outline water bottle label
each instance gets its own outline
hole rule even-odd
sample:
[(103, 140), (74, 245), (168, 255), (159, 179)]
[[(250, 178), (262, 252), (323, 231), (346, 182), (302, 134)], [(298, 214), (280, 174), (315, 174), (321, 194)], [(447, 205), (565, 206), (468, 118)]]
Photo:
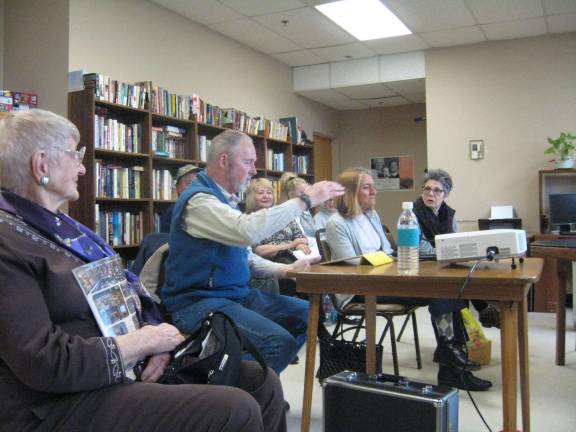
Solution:
[(420, 233), (418, 228), (398, 228), (398, 247), (419, 247)]

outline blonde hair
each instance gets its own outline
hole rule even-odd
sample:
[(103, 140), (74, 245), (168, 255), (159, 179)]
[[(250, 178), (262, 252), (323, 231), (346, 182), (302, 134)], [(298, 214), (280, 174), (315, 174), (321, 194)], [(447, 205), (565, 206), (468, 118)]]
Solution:
[(335, 199), (335, 204), (338, 211), (342, 217), (349, 219), (359, 216), (362, 212), (362, 210), (358, 201), (358, 195), (361, 185), (361, 179), (364, 174), (373, 178), (372, 172), (366, 168), (360, 167), (353, 168), (348, 168), (339, 175), (338, 182), (345, 187), (345, 194)]
[(248, 188), (246, 197), (245, 212), (247, 213), (251, 213), (258, 210), (255, 197), (258, 189), (263, 188), (269, 189), (272, 193), (273, 197), (273, 201), (272, 205), (274, 205), (274, 195), (273, 184), (269, 179), (265, 178), (255, 178), (257, 179), (252, 179)]
[(9, 114), (0, 121), (0, 184), (4, 189), (17, 193), (22, 193), (31, 180), (31, 165), (30, 161), (34, 153), (39, 150), (45, 150), (49, 160), (55, 160), (57, 148), (63, 149), (67, 140), (73, 139), (76, 144), (80, 141), (80, 135), (75, 125), (67, 119), (55, 113), (39, 109), (30, 110)]
[(306, 185), (308, 183), (302, 178), (297, 176), (297, 174), (290, 172), (285, 172), (281, 177), (279, 181), (279, 192), (280, 190), (279, 199), (279, 203), (282, 203), (290, 199), (289, 194), (293, 192), (302, 185)]

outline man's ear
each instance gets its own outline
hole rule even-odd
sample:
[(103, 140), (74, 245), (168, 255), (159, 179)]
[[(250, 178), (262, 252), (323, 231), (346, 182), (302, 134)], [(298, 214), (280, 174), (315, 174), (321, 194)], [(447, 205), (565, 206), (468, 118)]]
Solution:
[(230, 157), (228, 153), (224, 152), (220, 154), (220, 156), (218, 158), (218, 164), (219, 168), (226, 170), (227, 170), (230, 164)]
[(42, 176), (49, 176), (50, 171), (49, 166), (47, 153), (43, 150), (38, 150), (32, 155), (31, 162), (31, 173), (33, 177), (37, 184), (40, 184), (40, 180)]

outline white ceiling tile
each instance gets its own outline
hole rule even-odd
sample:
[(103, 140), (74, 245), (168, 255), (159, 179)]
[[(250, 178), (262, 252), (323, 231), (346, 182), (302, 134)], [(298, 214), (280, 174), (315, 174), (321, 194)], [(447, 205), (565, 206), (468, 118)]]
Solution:
[(566, 15), (559, 15), (549, 16), (546, 18), (548, 23), (549, 31), (552, 33), (556, 33), (569, 32), (576, 31), (576, 14), (568, 14)]
[(357, 59), (369, 57), (374, 57), (375, 53), (373, 52), (362, 43), (358, 42), (358, 43), (322, 48), (310, 49), (311, 52), (327, 61), (344, 61), (352, 59)]
[(399, 94), (410, 94), (425, 93), (425, 78), (419, 79), (409, 79), (405, 80), (395, 81), (386, 82), (386, 86), (393, 90), (395, 92)]
[(424, 91), (423, 93), (411, 94), (403, 94), (401, 95), (409, 101), (415, 103), (425, 103), (426, 101), (426, 95)]
[(576, 13), (576, 0), (543, 0), (544, 8), (545, 12), (549, 15), (564, 14), (572, 14)]
[(315, 6), (317, 5), (331, 3), (337, 1), (341, 1), (339, 0), (300, 0), (304, 3), (310, 6)]
[(495, 40), (519, 38), (528, 37), (546, 34), (547, 31), (545, 19), (543, 18), (533, 18), (525, 20), (487, 24), (481, 26), (486, 36), (490, 40)]
[(374, 97), (383, 98), (391, 96), (396, 96), (396, 93), (383, 84), (377, 83), (379, 84), (374, 84), (364, 85), (349, 87), (342, 87), (335, 89), (340, 93), (351, 98), (356, 99), (360, 99)]
[(544, 11), (540, 0), (465, 0), (472, 11), (474, 15), (480, 24), (491, 23), (505, 21), (510, 21), (543, 16)]
[(423, 32), (454, 28), (470, 26), (476, 24), (473, 16), (462, 0), (386, 0), (382, 1), (414, 32)]
[(330, 82), (332, 87), (345, 87), (353, 85), (357, 85), (375, 83), (379, 81), (379, 72), (378, 57), (373, 57), (371, 58), (331, 63), (330, 66)]
[(306, 91), (314, 89), (326, 89), (330, 88), (330, 66), (327, 62), (323, 64), (297, 67), (293, 68), (293, 90), (297, 92)]
[(371, 40), (362, 42), (376, 54), (388, 54), (418, 50), (429, 48), (429, 45), (418, 36), (413, 34), (411, 35), (407, 35), (389, 38)]
[(325, 60), (317, 56), (311, 52), (307, 50), (303, 50), (299, 51), (295, 51), (277, 54), (270, 54), (275, 58), (289, 65), (294, 66), (301, 66), (318, 64), (327, 62)]
[(252, 16), (261, 15), (284, 11), (299, 8), (306, 6), (304, 3), (298, 0), (220, 0), (219, 2), (246, 16)]
[(341, 94), (334, 90), (330, 89), (326, 89), (322, 90), (317, 90), (302, 92), (297, 93), (308, 98), (327, 105), (340, 109), (344, 109), (367, 108), (361, 102), (355, 101)]
[(384, 55), (379, 57), (379, 63), (380, 75), (378, 81), (383, 82), (396, 81), (408, 79), (417, 79), (425, 77), (425, 64), (424, 53), (421, 51), (414, 51), (414, 52)]
[(325, 104), (333, 108), (341, 111), (346, 110), (357, 110), (366, 109), (369, 107), (368, 106), (357, 101), (351, 100), (344, 100), (340, 101), (335, 101), (328, 103)]
[[(305, 8), (255, 17), (254, 19), (269, 29), (292, 41), (302, 47), (307, 48), (318, 48), (322, 47), (340, 45), (357, 42), (357, 40), (338, 26), (323, 16), (313, 8)], [(283, 25), (282, 21), (288, 21), (287, 25)]]
[(249, 46), (266, 53), (278, 53), (297, 50), (301, 48), (288, 40), (277, 34), (272, 32), (250, 19), (244, 19), (215, 24), (211, 25), (210, 28)]
[(421, 37), (433, 47), (440, 47), (471, 44), (486, 41), (486, 39), (479, 26), (471, 26), (473, 27), (468, 27), (456, 29), (442, 30), (431, 32), (421, 34)]
[(152, 2), (165, 7), (183, 16), (200, 23), (206, 25), (243, 18), (244, 17), (231, 9), (213, 0), (150, 0)]
[(385, 98), (381, 99), (363, 100), (360, 102), (364, 103), (372, 108), (388, 107), (395, 106), (408, 105), (412, 103), (412, 102), (400, 96)]

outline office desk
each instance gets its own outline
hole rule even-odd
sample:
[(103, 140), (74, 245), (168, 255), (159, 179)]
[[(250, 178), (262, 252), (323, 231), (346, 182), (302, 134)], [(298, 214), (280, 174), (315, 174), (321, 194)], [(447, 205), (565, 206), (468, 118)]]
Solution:
[[(556, 265), (557, 271), (557, 284), (556, 327), (556, 365), (565, 365), (565, 344), (566, 322), (566, 273), (562, 271), (561, 266)], [(549, 257), (557, 260), (576, 261), (576, 238), (563, 238), (565, 239), (539, 240), (530, 244), (530, 252), (531, 256), (544, 258)]]
[[(306, 354), (304, 393), (301, 432), (309, 432), (313, 386), (320, 300), (322, 293), (340, 293), (365, 295), (367, 352), (366, 363), (368, 373), (375, 373), (375, 343), (376, 299), (377, 295), (430, 298), (456, 298), (469, 270), (466, 266), (448, 267), (434, 262), (421, 262), (419, 274), (411, 276), (398, 275), (396, 263), (377, 267), (346, 265), (315, 265), (308, 271), (288, 274), (297, 279), (297, 291), (307, 293), (310, 299), (307, 349)], [(514, 271), (508, 262), (481, 264), (474, 272), (463, 295), (467, 299), (487, 299), (500, 301), (503, 413), (504, 432), (516, 432), (517, 414), (517, 352), (520, 359), (520, 379), (523, 431), (530, 432), (529, 383), (527, 319), (527, 294), (531, 284), (536, 282), (540, 276), (542, 268), (542, 258), (529, 258)]]

